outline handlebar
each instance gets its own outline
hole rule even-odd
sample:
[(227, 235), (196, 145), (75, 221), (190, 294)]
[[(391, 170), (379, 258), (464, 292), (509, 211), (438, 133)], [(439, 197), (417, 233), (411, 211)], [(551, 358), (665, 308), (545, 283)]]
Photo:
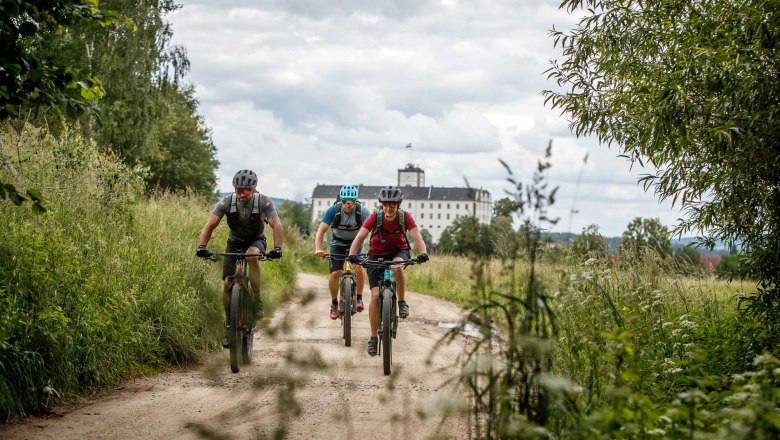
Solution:
[(406, 266), (418, 264), (424, 264), (418, 261), (417, 258), (398, 260), (386, 260), (384, 261), (370, 260), (368, 254), (358, 254), (359, 262), (352, 263), (365, 267), (380, 268), (387, 268), (393, 266), (399, 265)]
[(330, 254), (326, 254), (322, 256), (321, 257), (321, 258), (329, 260), (346, 260), (348, 256), (349, 255)]
[(262, 253), (255, 253), (251, 254), (245, 253), (213, 253), (208, 257), (204, 258), (212, 261), (216, 261), (218, 256), (234, 256), (238, 258), (238, 260), (244, 259), (250, 257), (257, 257), (259, 261), (271, 261), (275, 259), (269, 258), (266, 253), (260, 252)]

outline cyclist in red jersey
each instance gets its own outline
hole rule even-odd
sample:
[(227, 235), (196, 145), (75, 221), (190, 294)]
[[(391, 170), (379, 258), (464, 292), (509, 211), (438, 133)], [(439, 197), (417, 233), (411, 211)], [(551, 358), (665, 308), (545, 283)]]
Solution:
[[(371, 234), (370, 242), (369, 259), (381, 261), (410, 259), (411, 247), (406, 232), (408, 232), (418, 252), (417, 258), (420, 263), (428, 260), (427, 249), (415, 221), (410, 213), (399, 208), (404, 195), (398, 187), (388, 186), (380, 191), (378, 199), (383, 206), (371, 214), (364, 222), (360, 230), (350, 246), (349, 259), (353, 263), (358, 261), (357, 253), (366, 237)], [(371, 300), (369, 308), (369, 315), (371, 334), (367, 350), (368, 354), (374, 357), (377, 353), (378, 306), (379, 286), (384, 274), (384, 269), (378, 268), (369, 268), (368, 273), (371, 292)], [(405, 284), (406, 278), (402, 266), (394, 266), (393, 270), (396, 283), (396, 293), (398, 298), (399, 318), (406, 318), (409, 314), (409, 306), (405, 299)], [(377, 215), (381, 216), (378, 222)]]

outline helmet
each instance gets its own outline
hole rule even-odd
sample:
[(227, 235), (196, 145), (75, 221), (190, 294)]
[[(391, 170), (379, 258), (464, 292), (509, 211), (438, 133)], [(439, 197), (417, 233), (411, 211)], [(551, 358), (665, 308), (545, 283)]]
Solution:
[(388, 186), (381, 189), (378, 198), (379, 202), (385, 203), (386, 202), (392, 202), (399, 203), (403, 200), (403, 195), (401, 191), (398, 187)]
[(358, 190), (355, 186), (351, 185), (346, 185), (341, 188), (339, 195), (339, 199), (342, 200), (352, 201), (356, 201), (358, 197)]
[(257, 176), (252, 170), (245, 169), (237, 172), (234, 176), (232, 183), (235, 189), (255, 189), (258, 181)]

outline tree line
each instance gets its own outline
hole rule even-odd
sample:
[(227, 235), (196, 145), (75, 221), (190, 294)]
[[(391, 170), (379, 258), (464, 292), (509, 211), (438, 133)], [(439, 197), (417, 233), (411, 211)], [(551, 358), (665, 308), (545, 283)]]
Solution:
[[(55, 136), (70, 130), (76, 130), (95, 142), (102, 151), (116, 155), (144, 179), (149, 189), (190, 190), (200, 194), (212, 194), (216, 186), (216, 149), (204, 120), (198, 113), (198, 104), (192, 86), (182, 81), (190, 67), (185, 48), (171, 44), (173, 31), (165, 16), (180, 7), (170, 0), (143, 0), (135, 2), (116, 0), (29, 0), (3, 3), (0, 14), (0, 120), (19, 128), (26, 123), (44, 127)], [(45, 194), (33, 188), (24, 188), (25, 180), (0, 182), (0, 198), (11, 198), (17, 205), (28, 199), (40, 203)], [(17, 160), (7, 146), (0, 146), (0, 157), (5, 168), (12, 168)]]

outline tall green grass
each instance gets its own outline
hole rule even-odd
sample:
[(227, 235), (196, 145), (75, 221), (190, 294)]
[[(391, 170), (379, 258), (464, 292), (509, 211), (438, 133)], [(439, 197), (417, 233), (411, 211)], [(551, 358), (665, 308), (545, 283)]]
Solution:
[[(193, 257), (198, 235), (215, 202), (183, 194), (154, 193), (147, 196), (142, 186), (141, 169), (130, 170), (114, 157), (99, 153), (93, 144), (71, 132), (56, 140), (41, 130), (26, 127), (22, 130), (6, 125), (0, 128), (0, 139), (11, 166), (2, 168), (2, 181), (13, 182), (18, 189), (38, 188), (45, 197), (48, 213), (35, 216), (28, 205), (16, 206), (0, 200), (0, 361), (0, 420), (6, 421), (43, 408), (48, 402), (41, 389), (47, 385), (64, 394), (87, 392), (132, 376), (154, 372), (171, 365), (196, 361), (202, 352), (217, 349), (224, 323), (221, 295), (221, 265)], [(283, 260), (263, 265), (264, 301), (271, 310), (283, 295), (293, 290), (296, 268), (294, 237)], [(216, 250), (223, 247), (228, 227), (222, 226), (216, 230), (211, 247)]]

